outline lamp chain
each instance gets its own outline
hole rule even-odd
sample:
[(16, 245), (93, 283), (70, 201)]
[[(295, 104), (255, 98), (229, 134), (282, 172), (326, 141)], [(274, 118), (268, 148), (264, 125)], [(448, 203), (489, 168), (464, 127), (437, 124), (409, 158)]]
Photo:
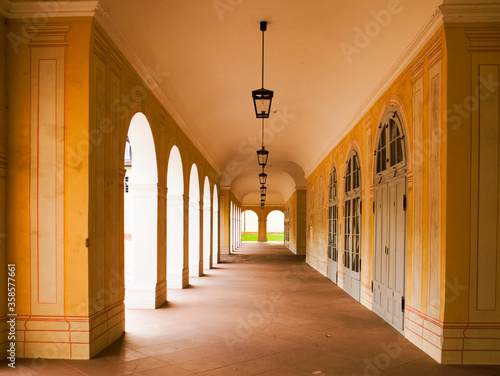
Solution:
[(264, 148), (264, 118), (262, 118), (262, 148)]
[(265, 31), (263, 29), (262, 34), (262, 86), (261, 86), (263, 89), (264, 85), (264, 35)]

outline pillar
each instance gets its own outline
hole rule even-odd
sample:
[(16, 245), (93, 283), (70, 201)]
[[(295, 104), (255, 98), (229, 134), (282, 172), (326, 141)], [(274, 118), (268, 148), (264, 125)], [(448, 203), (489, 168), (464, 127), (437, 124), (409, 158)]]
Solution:
[(185, 266), (184, 259), (184, 230), (183, 226), (184, 202), (184, 195), (168, 195), (167, 200), (167, 282), (168, 288), (181, 289), (187, 287), (189, 282), (187, 266)]
[[(132, 262), (128, 263), (131, 268), (130, 273), (127, 273), (130, 279), (129, 283), (126, 286), (126, 291), (125, 300), (127, 308), (133, 308), (152, 309), (156, 308), (157, 263), (157, 184), (129, 184), (132, 196), (133, 214), (132, 248), (130, 254), (126, 256), (131, 258)], [(153, 218), (153, 220), (145, 220)]]
[(262, 210), (258, 218), (258, 242), (267, 242), (267, 218), (266, 213)]

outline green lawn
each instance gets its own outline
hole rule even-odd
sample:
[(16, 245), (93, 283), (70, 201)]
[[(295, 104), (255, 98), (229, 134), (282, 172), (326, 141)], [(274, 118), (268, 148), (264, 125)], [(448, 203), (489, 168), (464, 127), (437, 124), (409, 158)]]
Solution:
[[(257, 241), (258, 237), (258, 233), (242, 233), (241, 241)], [(284, 241), (284, 234), (282, 233), (280, 234), (268, 234), (267, 237), (268, 241)]]
[(258, 234), (254, 233), (242, 233), (241, 241), (257, 241), (258, 237)]

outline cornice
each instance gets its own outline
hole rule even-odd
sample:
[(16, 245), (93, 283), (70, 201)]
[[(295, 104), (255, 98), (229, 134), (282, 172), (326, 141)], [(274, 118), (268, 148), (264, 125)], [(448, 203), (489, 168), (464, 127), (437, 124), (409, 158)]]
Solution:
[(85, 16), (90, 17), (94, 16), (95, 10), (98, 4), (98, 1), (45, 1), (23, 2), (14, 2), (7, 0), (0, 0), (1, 8), (7, 8), (5, 16), (10, 19), (17, 19), (30, 18), (38, 19), (54, 17), (80, 17)]
[(29, 46), (65, 46), (69, 43), (66, 42), (66, 35), (70, 29), (70, 23), (51, 23), (53, 22), (42, 25), (38, 25), (28, 26), (26, 29), (29, 35), (31, 35)]
[(500, 30), (497, 28), (466, 28), (466, 35), (470, 42), (470, 46), (468, 49), (471, 51), (496, 51), (500, 50)]
[(500, 22), (500, 4), (448, 4), (439, 6), (442, 14), (443, 14), (443, 20), (445, 24), (454, 23), (489, 23)]
[(411, 63), (422, 51), (425, 46), (429, 41), (439, 30), (443, 25), (443, 17), (439, 7), (434, 14), (429, 19), (403, 53), (371, 93), (360, 107), (346, 127), (344, 132), (340, 136), (337, 141), (320, 159), (318, 163), (310, 170), (305, 173), (307, 179), (315, 169), (348, 134), (363, 118), (365, 115), (375, 103), (387, 90)]

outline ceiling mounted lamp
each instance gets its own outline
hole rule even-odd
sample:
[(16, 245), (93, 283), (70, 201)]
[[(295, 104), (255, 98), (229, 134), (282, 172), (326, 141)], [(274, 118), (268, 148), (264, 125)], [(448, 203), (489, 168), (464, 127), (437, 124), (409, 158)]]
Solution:
[(260, 190), (261, 196), (264, 195), (266, 195), (267, 187), (265, 185), (261, 185)]
[(267, 175), (264, 171), (264, 167), (262, 173), (259, 174), (259, 180), (261, 185), (265, 185), (267, 180)]
[(260, 29), (262, 32), (262, 88), (252, 91), (252, 96), (254, 103), (255, 112), (257, 118), (269, 118), (271, 104), (274, 92), (270, 90), (264, 88), (264, 33), (267, 29), (267, 21), (260, 21)]
[(260, 166), (265, 167), (267, 164), (269, 153), (270, 152), (266, 150), (264, 146), (262, 146), (262, 149), (258, 150), (257, 153), (258, 158), (258, 162)]

